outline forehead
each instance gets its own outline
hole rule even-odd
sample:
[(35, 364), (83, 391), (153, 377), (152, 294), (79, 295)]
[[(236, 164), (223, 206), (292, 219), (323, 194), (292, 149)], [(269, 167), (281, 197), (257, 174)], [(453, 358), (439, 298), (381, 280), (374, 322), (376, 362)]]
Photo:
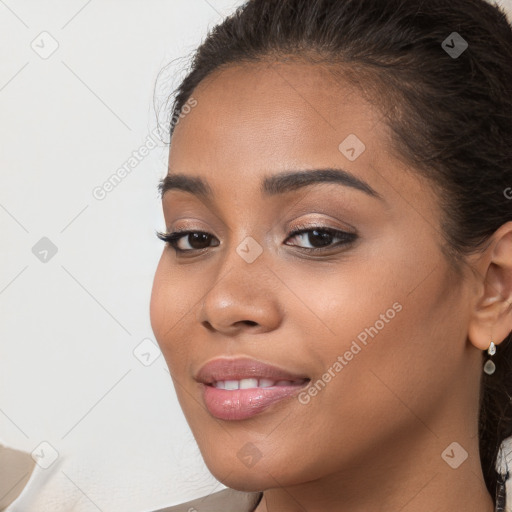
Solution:
[[(260, 62), (228, 67), (216, 72), (200, 83), (193, 93), (197, 106), (180, 120), (176, 127), (171, 145), (170, 158), (173, 163), (179, 163), (181, 157), (192, 158), (197, 170), (216, 161), (225, 166), (238, 165), (241, 159), (248, 158), (253, 166), (268, 168), (275, 159), (292, 164), (303, 164), (314, 155), (329, 155), (345, 163), (343, 155), (339, 152), (339, 144), (351, 134), (355, 134), (367, 146), (386, 145), (386, 126), (380, 122), (380, 112), (366, 102), (358, 90), (337, 78), (331, 71), (323, 66), (296, 62), (284, 62), (274, 63)], [(365, 156), (367, 160), (374, 152), (370, 151)]]

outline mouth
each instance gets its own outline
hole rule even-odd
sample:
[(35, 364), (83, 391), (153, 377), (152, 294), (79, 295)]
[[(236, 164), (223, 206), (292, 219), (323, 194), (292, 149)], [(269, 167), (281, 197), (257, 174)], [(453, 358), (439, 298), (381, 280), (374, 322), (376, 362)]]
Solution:
[(295, 401), (290, 399), (310, 384), (311, 378), (291, 371), (250, 358), (243, 357), (232, 359), (224, 358), (216, 359), (205, 364), (194, 378), (201, 386), (202, 398), (209, 413), (215, 418), (228, 421), (248, 419), (265, 411), (278, 411), (281, 406), (292, 407)]

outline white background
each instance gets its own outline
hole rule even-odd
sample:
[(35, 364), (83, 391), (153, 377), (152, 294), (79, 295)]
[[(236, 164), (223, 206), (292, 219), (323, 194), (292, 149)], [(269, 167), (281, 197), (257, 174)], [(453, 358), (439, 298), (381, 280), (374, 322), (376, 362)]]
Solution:
[[(156, 126), (152, 92), (159, 70), (178, 57), (171, 71), (182, 72), (193, 49), (200, 43), (208, 30), (243, 1), (232, 0), (103, 0), (31, 1), (0, 0), (0, 170), (1, 176), (0, 199), (0, 437), (6, 444), (31, 452), (46, 440), (60, 455), (25, 503), (38, 512), (80, 511), (145, 512), (224, 489), (207, 471), (180, 409), (163, 356), (145, 367), (132, 352), (145, 339), (155, 340), (149, 322), (149, 301), (153, 276), (163, 245), (153, 232), (164, 229), (157, 190), (158, 180), (166, 174), (167, 147), (161, 142), (101, 201), (92, 194), (139, 149)], [(32, 253), (32, 247), (45, 236), (57, 247), (57, 253), (43, 263)], [(31, 47), (32, 42), (42, 50), (51, 48), (53, 37), (59, 47), (49, 58), (42, 58)], [(503, 0), (501, 4), (512, 8), (512, 0)]]

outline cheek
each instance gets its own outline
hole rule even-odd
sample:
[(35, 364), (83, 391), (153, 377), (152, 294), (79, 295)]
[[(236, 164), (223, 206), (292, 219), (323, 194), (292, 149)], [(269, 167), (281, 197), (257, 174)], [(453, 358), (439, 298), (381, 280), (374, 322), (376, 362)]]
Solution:
[(165, 250), (159, 262), (154, 277), (150, 300), (150, 323), (157, 342), (173, 377), (180, 377), (188, 366), (187, 361), (193, 354), (194, 340), (190, 339), (193, 334), (193, 327), (198, 324), (197, 316), (200, 305), (200, 299), (205, 294), (201, 290), (199, 273), (195, 272), (191, 276), (190, 269), (186, 268), (182, 271), (172, 264), (171, 255)]
[(163, 277), (164, 274), (163, 269), (163, 263), (164, 255), (162, 255), (159, 262), (154, 276), (151, 293), (150, 302), (150, 321), (152, 329), (157, 341), (161, 346), (163, 330), (163, 324), (166, 317), (166, 310), (165, 287)]
[(174, 358), (177, 345), (175, 342), (176, 338), (176, 332), (179, 327), (179, 319), (187, 312), (182, 310), (183, 301), (176, 298), (183, 297), (179, 286), (180, 280), (175, 278), (171, 278), (172, 273), (164, 251), (160, 260), (154, 277), (150, 301), (150, 321), (153, 332), (168, 365)]
[[(380, 273), (366, 272), (359, 282), (370, 284), (358, 294), (339, 293), (331, 296), (339, 300), (338, 317), (334, 315), (335, 303), (328, 321), (338, 335), (337, 342), (332, 335), (323, 344), (325, 367), (330, 367), (339, 355), (345, 356), (343, 366), (331, 388), (325, 393), (326, 409), (337, 409), (340, 415), (354, 418), (354, 424), (377, 425), (390, 431), (414, 423), (415, 417), (410, 411), (423, 418), (428, 418), (442, 399), (447, 384), (452, 378), (450, 345), (463, 346), (456, 341), (463, 331), (460, 318), (453, 318), (457, 299), (449, 285), (450, 278), (440, 264), (436, 271), (423, 280), (418, 269), (414, 271), (398, 266), (382, 267)], [(356, 282), (344, 282), (348, 289), (355, 290)], [(430, 269), (423, 267), (425, 274)]]

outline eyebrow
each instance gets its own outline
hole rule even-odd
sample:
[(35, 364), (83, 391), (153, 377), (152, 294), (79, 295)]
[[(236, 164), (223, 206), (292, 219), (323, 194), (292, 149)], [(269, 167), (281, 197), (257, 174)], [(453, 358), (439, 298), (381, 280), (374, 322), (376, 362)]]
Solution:
[[(265, 177), (262, 181), (260, 189), (261, 194), (268, 197), (282, 194), (315, 184), (322, 183), (335, 183), (361, 191), (372, 197), (383, 200), (382, 196), (367, 183), (344, 169), (332, 168), (295, 171), (289, 171)], [(161, 197), (169, 190), (179, 190), (187, 192), (205, 199), (212, 199), (215, 195), (209, 184), (200, 177), (176, 173), (178, 174), (169, 174), (160, 180), (158, 187)]]

